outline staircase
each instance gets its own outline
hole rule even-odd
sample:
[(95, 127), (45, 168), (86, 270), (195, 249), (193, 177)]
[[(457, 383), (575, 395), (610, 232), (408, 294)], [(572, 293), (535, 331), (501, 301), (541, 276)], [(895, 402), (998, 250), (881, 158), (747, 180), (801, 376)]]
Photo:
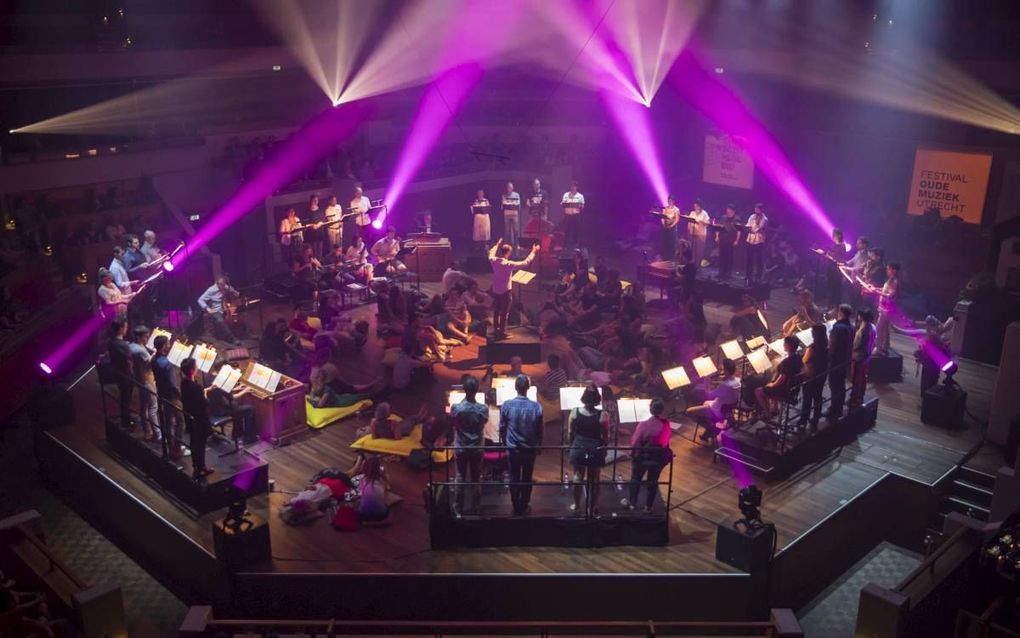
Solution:
[(943, 499), (939, 509), (928, 522), (926, 532), (937, 541), (941, 541), (944, 522), (949, 513), (958, 512), (981, 521), (988, 521), (989, 517), (995, 476), (961, 465), (948, 481), (948, 490)]

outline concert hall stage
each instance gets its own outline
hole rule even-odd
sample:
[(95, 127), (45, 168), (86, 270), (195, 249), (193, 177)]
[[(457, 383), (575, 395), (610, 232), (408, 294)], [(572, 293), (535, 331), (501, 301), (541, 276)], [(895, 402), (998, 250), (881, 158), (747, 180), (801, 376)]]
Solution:
[[(919, 542), (924, 531), (910, 525), (936, 508), (938, 485), (981, 444), (981, 429), (971, 422), (955, 431), (919, 423), (920, 401), (916, 378), (870, 390), (879, 400), (876, 427), (846, 441), (842, 447), (781, 480), (770, 481), (724, 462), (713, 462), (713, 448), (691, 441), (693, 425), (684, 420), (672, 441), (676, 456), (667, 545), (587, 548), (520, 547), (432, 550), (423, 493), (427, 474), (390, 460), (386, 471), (401, 502), (394, 506), (394, 525), (348, 533), (336, 531), (323, 519), (299, 527), (286, 526), (278, 516), (279, 508), (322, 467), (348, 468), (356, 457), (349, 447), (362, 420), (350, 420), (293, 437), (292, 443), (278, 448), (262, 442), (253, 449), (266, 464), (276, 490), (249, 499), (248, 507), (270, 521), (273, 557), (232, 575), (214, 558), (212, 524), (223, 517), (222, 511), (197, 516), (171, 501), (161, 489), (113, 457), (104, 429), (95, 378), (90, 376), (74, 390), (75, 424), (38, 431), (36, 449), (52, 488), (186, 601), (206, 601), (243, 614), (290, 616), (293, 599), (312, 601), (302, 611), (366, 618), (379, 603), (379, 592), (385, 591), (390, 614), (410, 613), (400, 601), (414, 597), (437, 617), (486, 617), (493, 612), (550, 618), (599, 619), (620, 586), (634, 591), (642, 604), (614, 612), (637, 618), (672, 614), (717, 619), (739, 616), (767, 597), (769, 604), (799, 607), (876, 543), (891, 537), (906, 545)], [(778, 551), (767, 584), (714, 559), (716, 525), (738, 520), (736, 494), (743, 483), (754, 480), (764, 489), (763, 518), (778, 527)], [(986, 416), (995, 369), (963, 360), (955, 379), (971, 393), (970, 410), (980, 418)], [(469, 371), (480, 375), (487, 365), (479, 356), (480, 338), (458, 350), (452, 363), (437, 366), (434, 393)], [(379, 347), (371, 339), (361, 357), (348, 364), (362, 375), (378, 369)], [(559, 481), (560, 463), (550, 456), (538, 460), (536, 479)], [(547, 424), (546, 444), (559, 444), (560, 425)], [(395, 409), (406, 413), (420, 399), (393, 400)], [(621, 461), (617, 474), (629, 477), (629, 465)], [(566, 518), (569, 495), (559, 500)], [(896, 335), (901, 351), (910, 344)], [(822, 549), (838, 545), (838, 556)], [(567, 587), (578, 595), (563, 596)]]

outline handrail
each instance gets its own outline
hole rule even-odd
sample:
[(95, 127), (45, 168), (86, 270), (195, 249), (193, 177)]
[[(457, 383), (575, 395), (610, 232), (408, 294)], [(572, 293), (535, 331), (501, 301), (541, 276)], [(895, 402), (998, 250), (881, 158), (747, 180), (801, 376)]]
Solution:
[[(409, 635), (424, 634), (438, 636), (447, 634), (520, 635), (595, 635), (600, 634), (656, 636), (661, 635), (687, 635), (708, 629), (713, 630), (712, 635), (724, 636), (723, 631), (743, 636), (753, 635), (788, 638), (796, 638), (804, 636), (799, 626), (790, 626), (787, 619), (794, 617), (791, 610), (773, 609), (769, 621), (485, 621), (429, 621), (339, 620), (335, 619), (313, 620), (254, 620), (238, 619), (220, 620), (209, 617), (198, 624), (181, 628), (181, 636), (211, 635), (218, 631), (230, 634), (243, 630), (279, 630), (288, 629), (326, 636), (370, 634)], [(778, 618), (786, 620), (781, 627)]]
[(962, 541), (972, 531), (968, 528), (962, 527), (955, 531), (952, 535), (906, 576), (897, 585), (893, 590), (902, 593), (920, 577), (926, 572), (933, 573), (936, 562), (958, 543)]

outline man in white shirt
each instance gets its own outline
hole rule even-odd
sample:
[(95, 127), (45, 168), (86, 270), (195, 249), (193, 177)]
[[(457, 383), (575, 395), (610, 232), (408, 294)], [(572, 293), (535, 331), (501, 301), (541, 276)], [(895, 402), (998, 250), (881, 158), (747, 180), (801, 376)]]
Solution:
[(391, 226), (387, 229), (385, 236), (376, 241), (370, 252), (377, 260), (377, 264), (381, 266), (385, 273), (401, 273), (406, 271), (406, 266), (396, 258), (400, 250), (400, 241), (397, 237), (395, 227)]
[(363, 237), (367, 237), (368, 233), (367, 228), (371, 221), (368, 213), (371, 207), (371, 202), (368, 197), (364, 195), (363, 189), (360, 185), (355, 188), (355, 194), (350, 203), (351, 212), (359, 213), (354, 217), (357, 234)]
[(580, 247), (580, 215), (585, 205), (584, 195), (578, 191), (578, 182), (572, 181), (570, 190), (565, 193), (561, 199), (561, 204), (564, 214), (565, 245), (573, 247)]
[(143, 234), (144, 241), (140, 249), (141, 253), (145, 256), (146, 260), (151, 263), (157, 258), (157, 255), (152, 252), (156, 249), (156, 235), (154, 231), (150, 230), (146, 230)]
[(327, 224), (327, 237), (330, 248), (342, 245), (342, 227), (340, 223), (342, 214), (342, 210), (337, 201), (336, 195), (330, 195), (327, 206), (325, 210), (325, 220)]
[(492, 286), (494, 301), (493, 307), (494, 319), (494, 338), (498, 340), (506, 337), (506, 327), (510, 306), (511, 279), (515, 269), (524, 267), (530, 264), (534, 259), (539, 250), (539, 244), (533, 245), (529, 254), (524, 260), (514, 261), (509, 259), (513, 248), (508, 244), (504, 244), (502, 237), (490, 250), (488, 254), (489, 261), (493, 271)]
[(132, 281), (123, 262), (124, 254), (124, 250), (120, 245), (113, 247), (113, 259), (109, 267), (109, 271), (113, 278), (114, 282), (121, 291), (126, 294), (132, 292)]
[(504, 223), (504, 235), (507, 239), (507, 243), (516, 249), (518, 245), (518, 241), (520, 233), (520, 225), (519, 214), (521, 201), (519, 193), (514, 191), (514, 184), (511, 182), (507, 182), (501, 201)]
[(708, 394), (708, 398), (702, 404), (690, 407), (685, 411), (686, 415), (693, 419), (702, 423), (705, 427), (705, 432), (699, 437), (703, 440), (708, 440), (716, 437), (717, 433), (715, 424), (724, 419), (729, 411), (740, 402), (742, 383), (740, 377), (736, 376), (736, 365), (734, 361), (729, 359), (723, 359), (723, 378), (717, 386)]
[(768, 220), (764, 213), (765, 205), (759, 202), (754, 207), (754, 211), (747, 221), (746, 239), (747, 247), (747, 278), (748, 282), (758, 281), (763, 274), (764, 253), (765, 245), (765, 231)]

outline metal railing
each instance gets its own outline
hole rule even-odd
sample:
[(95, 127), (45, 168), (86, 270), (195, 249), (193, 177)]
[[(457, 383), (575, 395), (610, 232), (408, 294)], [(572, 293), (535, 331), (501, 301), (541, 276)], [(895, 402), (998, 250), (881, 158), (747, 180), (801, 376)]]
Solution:
[(295, 634), (318, 638), (333, 638), (337, 636), (369, 636), (388, 635), (440, 637), (450, 635), (499, 636), (644, 636), (648, 638), (659, 636), (695, 636), (783, 638), (803, 638), (803, 632), (792, 611), (788, 609), (771, 609), (768, 621), (502, 621), (389, 621), (313, 620), (214, 620), (209, 607), (191, 607), (179, 631), (180, 638), (201, 638), (255, 633), (260, 635)]
[[(510, 480), (508, 473), (511, 455), (524, 449), (536, 455), (536, 461), (548, 453), (556, 454), (561, 468), (570, 467), (569, 456), (573, 446), (565, 445), (511, 448), (496, 443), (476, 448), (436, 447), (432, 452), (449, 453), (450, 461), (439, 465), (430, 456), (428, 490), (430, 516), (458, 514), (456, 503), (471, 493), (473, 517), (482, 518), (505, 518), (510, 516), (507, 508), (512, 502), (511, 492), (515, 489), (525, 488), (542, 496), (535, 503), (532, 517), (567, 517), (588, 519), (604, 515), (614, 516), (631, 513), (631, 508), (620, 502), (625, 498), (638, 510), (637, 500), (647, 498), (648, 486), (655, 485), (654, 501), (662, 501), (662, 511), (653, 510), (652, 515), (666, 517), (671, 507), (673, 471), (673, 454), (662, 447), (664, 458), (657, 478), (651, 483), (643, 477), (638, 483), (638, 499), (633, 496), (634, 478), (626, 480), (615, 474), (617, 461), (627, 458), (633, 459), (633, 447), (603, 446), (585, 451), (597, 457), (604, 456), (604, 462), (586, 466), (583, 479), (574, 481), (574, 474), (561, 472), (561, 477), (556, 480), (536, 480), (517, 482)], [(457, 455), (482, 454), (481, 481), (469, 481), (457, 474)], [(608, 481), (602, 476), (607, 467), (612, 468)], [(599, 501), (592, 499), (597, 490)], [(572, 510), (571, 504), (580, 506)]]

